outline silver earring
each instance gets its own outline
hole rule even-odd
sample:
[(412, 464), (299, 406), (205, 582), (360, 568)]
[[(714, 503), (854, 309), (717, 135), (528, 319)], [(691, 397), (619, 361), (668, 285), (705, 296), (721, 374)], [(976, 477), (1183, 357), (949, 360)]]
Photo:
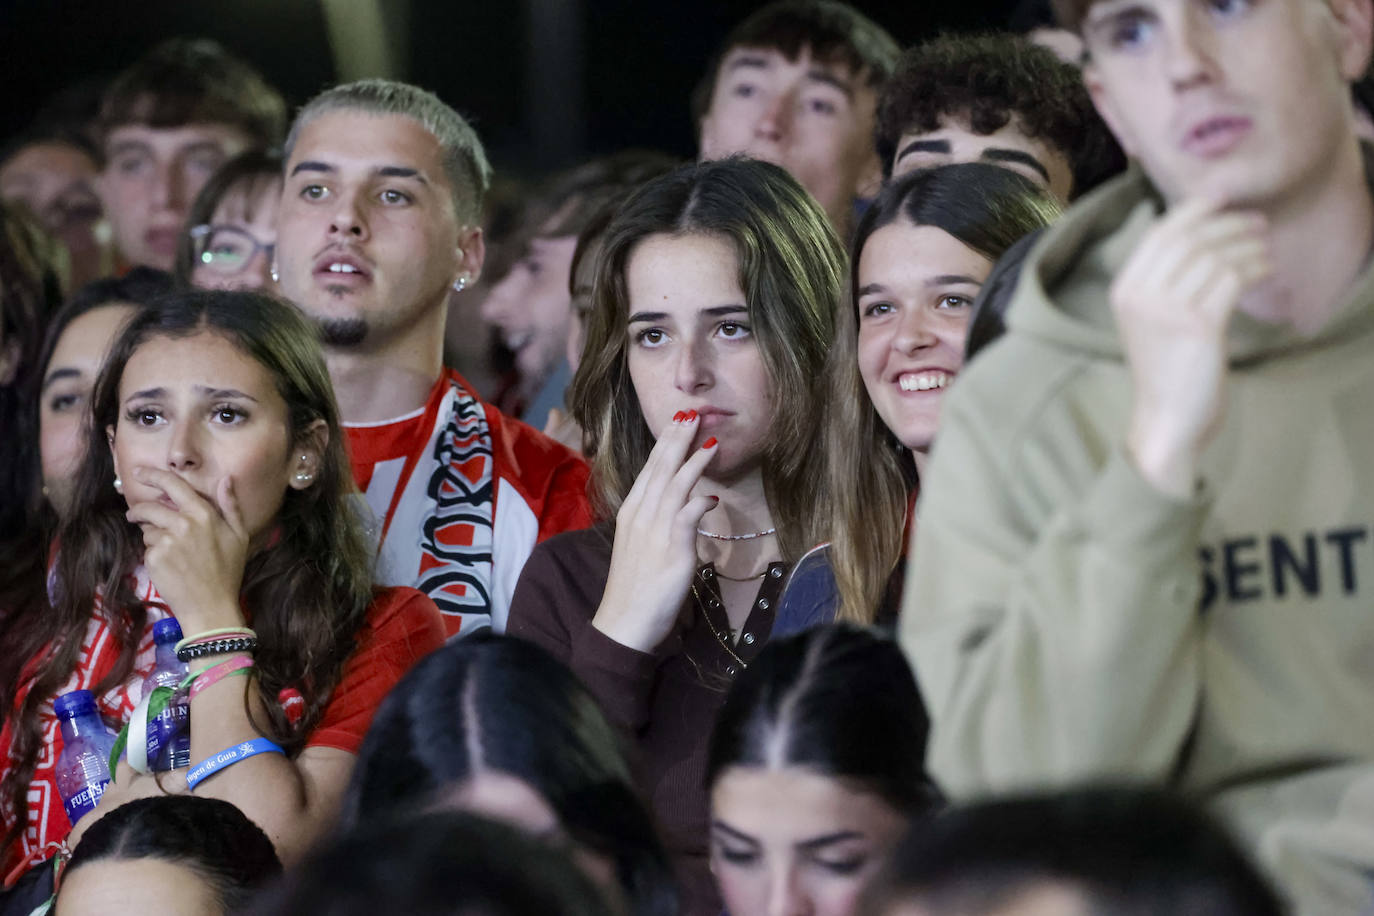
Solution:
[(313, 474), (307, 471), (302, 471), (295, 474), (294, 478), (297, 483), (307, 483), (313, 480)]
[(467, 287), (468, 279), (466, 275), (460, 275), (454, 282), (452, 285), (454, 292), (461, 292)]
[(117, 476), (114, 480), (113, 485), (116, 492), (122, 494), (122, 480)]
[(279, 273), (277, 264), (276, 264), (275, 259), (270, 266), (270, 274), (271, 280), (275, 283), (279, 282)]

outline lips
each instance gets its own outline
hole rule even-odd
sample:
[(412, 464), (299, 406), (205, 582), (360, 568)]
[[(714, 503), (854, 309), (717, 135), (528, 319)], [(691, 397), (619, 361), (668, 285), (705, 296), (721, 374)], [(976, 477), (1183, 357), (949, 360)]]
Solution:
[(371, 265), (361, 257), (351, 252), (335, 250), (326, 252), (318, 257), (314, 262), (313, 273), (316, 278), (330, 284), (358, 284), (368, 282), (372, 279)]
[(1182, 145), (1186, 152), (1205, 158), (1214, 158), (1223, 156), (1230, 152), (1248, 136), (1253, 127), (1253, 122), (1245, 117), (1229, 115), (1207, 117), (1192, 123), (1185, 133)]
[(904, 393), (919, 393), (943, 391), (954, 379), (956, 373), (940, 368), (927, 368), (915, 370), (906, 370), (896, 374), (894, 381), (898, 388)]

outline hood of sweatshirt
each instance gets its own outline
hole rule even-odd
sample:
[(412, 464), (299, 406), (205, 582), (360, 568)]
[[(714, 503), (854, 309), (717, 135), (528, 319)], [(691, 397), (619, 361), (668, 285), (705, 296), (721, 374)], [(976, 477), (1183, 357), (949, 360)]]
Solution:
[[(1111, 283), (1164, 207), (1162, 200), (1136, 164), (1128, 172), (1094, 191), (1068, 211), (1034, 247), (1025, 264), (1007, 319), (1008, 326), (1026, 335), (1097, 357), (1124, 358), (1109, 297)], [(1374, 331), (1374, 272), (1368, 262), (1326, 324), (1314, 334), (1302, 335), (1290, 325), (1264, 322), (1237, 311), (1227, 333), (1231, 363), (1241, 364), (1323, 343), (1343, 336)]]

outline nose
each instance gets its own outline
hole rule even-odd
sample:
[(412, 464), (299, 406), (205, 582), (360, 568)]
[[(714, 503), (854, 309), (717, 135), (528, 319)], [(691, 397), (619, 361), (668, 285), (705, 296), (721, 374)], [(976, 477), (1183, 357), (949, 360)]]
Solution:
[(174, 163), (159, 160), (154, 164), (153, 182), (149, 195), (156, 209), (179, 211), (183, 209), (184, 193), (184, 183), (180, 168)]
[(712, 365), (713, 361), (711, 348), (706, 341), (691, 341), (681, 346), (678, 351), (674, 372), (674, 383), (676, 388), (685, 393), (693, 393), (709, 388), (713, 381)]
[(812, 910), (809, 899), (802, 886), (794, 866), (777, 870), (770, 879), (769, 897), (766, 910), (766, 916), (808, 916)]
[(1171, 31), (1167, 45), (1165, 65), (1169, 79), (1178, 88), (1186, 88), (1195, 85), (1214, 81), (1217, 75), (1213, 25), (1206, 18), (1208, 13), (1199, 6), (1189, 5), (1185, 14)]
[(202, 460), (196, 423), (177, 423), (172, 430), (168, 443), (167, 463), (171, 470), (181, 473), (200, 467)]
[(755, 125), (755, 133), (757, 137), (775, 142), (781, 141), (790, 131), (792, 117), (796, 102), (796, 90), (787, 90), (773, 95), (764, 102), (764, 106)]
[(935, 345), (938, 341), (938, 337), (933, 328), (934, 317), (924, 309), (913, 307), (907, 307), (903, 309), (892, 340), (893, 349), (902, 353), (913, 353)]
[(508, 315), (512, 304), (519, 301), (520, 271), (518, 266), (512, 266), (511, 270), (489, 290), (480, 307), (480, 315), (485, 322), (501, 327)]
[(366, 220), (357, 194), (349, 193), (340, 193), (336, 199), (337, 203), (331, 215), (329, 233), (331, 237), (341, 236), (351, 241), (365, 241), (369, 236)]

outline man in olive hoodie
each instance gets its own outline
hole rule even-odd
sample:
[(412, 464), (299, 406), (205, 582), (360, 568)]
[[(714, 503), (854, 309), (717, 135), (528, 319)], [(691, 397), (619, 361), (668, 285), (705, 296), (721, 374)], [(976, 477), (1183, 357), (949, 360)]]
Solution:
[(974, 362), (951, 392), (920, 505), (900, 629), (932, 715), (930, 769), (956, 798), (1111, 779), (1166, 782), (1203, 797), (1225, 816), (1303, 914), (1369, 912), (1374, 904), (1374, 273), (1367, 268), (1374, 225), (1369, 179), (1355, 135), (1349, 85), (1368, 65), (1374, 16), (1370, 0), (1063, 0), (1060, 18), (1083, 34), (1090, 55), (1083, 75), (1096, 105), (1135, 165), (1073, 208), (1032, 251), (1008, 317), (1009, 335)]

